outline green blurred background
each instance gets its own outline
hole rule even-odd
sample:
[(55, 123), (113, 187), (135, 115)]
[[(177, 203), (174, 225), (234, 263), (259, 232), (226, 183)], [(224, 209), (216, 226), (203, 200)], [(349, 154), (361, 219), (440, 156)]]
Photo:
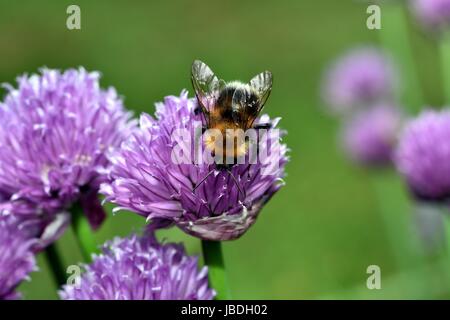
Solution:
[[(387, 203), (392, 215), (407, 214), (409, 209), (402, 182), (391, 172), (374, 173), (351, 165), (337, 146), (338, 122), (324, 113), (318, 96), (320, 79), (327, 64), (343, 52), (356, 45), (378, 42), (379, 32), (366, 29), (366, 2), (345, 0), (215, 1), (12, 1), (0, 0), (0, 82), (13, 82), (18, 74), (35, 72), (42, 66), (61, 69), (80, 66), (102, 72), (102, 86), (114, 86), (125, 99), (126, 106), (137, 112), (153, 112), (155, 103), (167, 95), (178, 94), (184, 88), (191, 90), (189, 75), (190, 66), (195, 57), (204, 60), (224, 79), (248, 79), (266, 68), (274, 73), (274, 89), (265, 110), (272, 116), (282, 116), (281, 126), (289, 132), (285, 140), (291, 150), (291, 161), (287, 168), (286, 186), (265, 207), (257, 223), (240, 240), (225, 243), (224, 247), (230, 285), (234, 298), (249, 299), (380, 298), (415, 298), (430, 293), (430, 297), (445, 297), (447, 291), (433, 288), (428, 292), (428, 282), (440, 283), (433, 272), (423, 273), (418, 285), (414, 269), (425, 264), (413, 262), (399, 268), (380, 210)], [(433, 43), (412, 26), (410, 31), (427, 101), (431, 104), (440, 104), (439, 76)], [(43, 258), (39, 256), (40, 272), (32, 273), (32, 281), (20, 286), (26, 299), (57, 299), (56, 290)], [(145, 221), (136, 215), (125, 212), (110, 217), (95, 237), (100, 243), (115, 236), (123, 236), (142, 227)], [(58, 243), (67, 265), (77, 263), (81, 257), (70, 230)], [(191, 254), (200, 254), (200, 242), (176, 230), (159, 232), (160, 237), (173, 241), (184, 241)], [(373, 264), (380, 265), (382, 273), (383, 290), (366, 289), (366, 268)], [(67, 30), (66, 25), (66, 7), (77, 3), (81, 8), (81, 30)], [(408, 227), (407, 223), (399, 227), (400, 236)], [(380, 190), (386, 202), (380, 203)]]

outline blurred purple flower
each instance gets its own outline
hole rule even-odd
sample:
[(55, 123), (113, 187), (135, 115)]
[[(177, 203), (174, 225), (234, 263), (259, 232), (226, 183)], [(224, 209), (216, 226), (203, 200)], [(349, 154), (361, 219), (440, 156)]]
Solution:
[(398, 108), (390, 105), (382, 104), (362, 110), (355, 114), (346, 124), (344, 128), (343, 136), (345, 148), (350, 156), (355, 162), (370, 166), (383, 166), (391, 164), (393, 152), (397, 138), (397, 134), (400, 128), (402, 120), (402, 115)]
[(114, 89), (102, 90), (99, 86), (99, 74), (95, 72), (89, 73), (81, 67), (77, 70), (71, 69), (62, 73), (58, 70), (42, 69), (41, 74), (19, 77), (17, 90), (9, 85), (4, 85), (8, 91), (3, 103), (0, 103), (0, 193), (2, 202), (0, 208), (3, 214), (13, 214), (23, 220), (33, 220), (40, 233), (47, 233), (48, 241), (55, 237), (67, 223), (68, 214), (56, 215), (68, 209), (75, 201), (80, 201), (93, 228), (98, 227), (105, 216), (96, 196), (99, 186), (106, 178), (105, 172), (109, 164), (106, 154), (118, 147), (129, 134), (134, 122), (130, 120), (131, 114), (125, 111), (121, 100)]
[(327, 72), (324, 79), (322, 87), (322, 96), (328, 107), (335, 113), (344, 113), (356, 107), (363, 106), (385, 101), (391, 100), (397, 87), (397, 75), (389, 58), (378, 49), (369, 47), (354, 49), (336, 61)]
[(28, 279), (28, 274), (33, 271), (37, 270), (35, 259), (32, 249), (35, 244), (36, 240), (28, 237), (23, 231), (24, 225), (19, 223), (13, 216), (0, 216), (0, 300), (15, 299), (20, 299), (20, 294), (15, 291), (16, 287), (24, 280)]
[(410, 188), (416, 197), (420, 199), (432, 201), (442, 201), (447, 200), (450, 196), (450, 110), (438, 111), (433, 111), (429, 110), (423, 112), (415, 119), (409, 122), (400, 137), (398, 148), (395, 155), (395, 160), (398, 171), (404, 176)]
[(428, 28), (432, 29), (437, 30), (449, 27), (450, 23), (450, 0), (410, 0), (412, 9), (414, 13), (423, 25)]
[(215, 296), (215, 292), (208, 287), (207, 266), (198, 271), (198, 258), (187, 256), (182, 245), (172, 244), (159, 244), (151, 234), (140, 238), (134, 235), (126, 239), (116, 238), (110, 242), (106, 243), (103, 249), (103, 253), (95, 257), (93, 262), (85, 267), (85, 273), (79, 278), (79, 282), (71, 285), (65, 285), (59, 293), (62, 299), (71, 300), (210, 300)]
[[(104, 184), (101, 191), (107, 196), (106, 200), (118, 204), (121, 208), (131, 210), (152, 220), (151, 228), (175, 224), (187, 233), (207, 240), (229, 240), (238, 238), (254, 223), (262, 207), (281, 186), (287, 160), (286, 155), (287, 149), (277, 138), (276, 143), (264, 145), (258, 152), (269, 155), (264, 163), (246, 164), (235, 165), (231, 170), (245, 196), (241, 194), (229, 173), (223, 170), (217, 170), (212, 174), (193, 192), (194, 187), (212, 170), (216, 168), (215, 164), (199, 164), (190, 159), (191, 163), (177, 164), (171, 158), (175, 143), (172, 139), (172, 133), (182, 128), (194, 132), (196, 121), (201, 123), (203, 116), (193, 114), (197, 104), (195, 99), (188, 99), (187, 92), (183, 92), (180, 97), (166, 97), (164, 103), (157, 103), (156, 120), (146, 114), (140, 116), (140, 131), (124, 144), (120, 153), (113, 157), (112, 184)], [(271, 121), (274, 129), (280, 119), (271, 120), (264, 114), (259, 121), (266, 123)], [(195, 146), (194, 133), (188, 139)], [(267, 135), (270, 135), (277, 130), (268, 130)], [(271, 174), (262, 174), (266, 170)]]

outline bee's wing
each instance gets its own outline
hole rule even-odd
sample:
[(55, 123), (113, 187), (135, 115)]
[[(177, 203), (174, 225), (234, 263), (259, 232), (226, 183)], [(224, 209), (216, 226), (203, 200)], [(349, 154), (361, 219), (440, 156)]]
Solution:
[(223, 81), (221, 81), (205, 63), (199, 60), (195, 60), (192, 65), (191, 76), (192, 83), (199, 103), (201, 107), (203, 112), (207, 115), (211, 112), (219, 95), (221, 87), (223, 86)]
[(253, 78), (249, 81), (250, 86), (254, 88), (258, 94), (259, 102), (259, 106), (258, 113), (261, 111), (265, 104), (271, 92), (272, 86), (273, 77), (271, 72), (269, 71), (264, 71)]
[(254, 95), (251, 94), (249, 90), (235, 90), (232, 97), (232, 114), (234, 122), (242, 129), (246, 130), (251, 127), (251, 126), (258, 114), (259, 107), (259, 99), (256, 101)]
[(255, 90), (257, 98), (248, 91), (246, 90), (236, 90), (234, 93), (232, 103), (234, 112), (233, 113), (234, 119), (242, 128), (246, 129), (250, 128), (264, 106), (271, 92), (272, 86), (272, 74), (268, 70), (259, 74), (250, 80), (249, 85)]

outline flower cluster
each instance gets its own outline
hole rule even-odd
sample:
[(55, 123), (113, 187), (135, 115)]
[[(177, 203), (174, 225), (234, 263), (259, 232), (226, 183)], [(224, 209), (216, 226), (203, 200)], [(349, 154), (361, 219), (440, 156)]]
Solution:
[(431, 29), (438, 31), (449, 27), (450, 23), (450, 0), (411, 0), (411, 6), (412, 10), (417, 17), (424, 26)]
[(375, 48), (367, 47), (352, 50), (336, 62), (326, 74), (323, 87), (323, 97), (328, 107), (336, 113), (344, 117), (342, 132), (344, 149), (352, 160), (359, 164), (370, 167), (391, 165), (392, 155), (395, 145), (397, 132), (402, 122), (403, 114), (393, 101), (398, 87), (398, 77), (391, 61), (383, 52)]
[[(42, 69), (40, 74), (18, 77), (18, 88), (7, 85), (7, 94), (0, 106), (0, 193), (2, 197), (0, 207), (4, 215), (11, 213), (23, 220), (34, 220), (38, 233), (45, 233), (45, 227), (52, 223), (58, 224), (48, 229), (61, 231), (68, 218), (56, 217), (56, 213), (62, 212), (70, 207), (75, 202), (80, 201), (93, 228), (98, 227), (105, 216), (101, 206), (97, 199), (97, 190), (106, 177), (105, 172), (109, 164), (107, 154), (118, 147), (134, 126), (130, 113), (125, 110), (122, 101), (113, 88), (102, 90), (99, 85), (99, 75), (96, 71), (90, 73), (82, 68), (68, 70), (64, 72), (48, 69)], [(46, 235), (54, 239), (58, 234)]]
[(402, 115), (396, 107), (388, 105), (376, 105), (369, 109), (357, 112), (349, 121), (344, 128), (343, 138), (345, 147), (349, 155), (355, 162), (371, 166), (384, 166), (391, 164), (393, 153), (393, 146), (395, 145), (396, 139), (402, 120)]
[[(112, 184), (103, 185), (101, 191), (106, 195), (106, 199), (124, 208), (138, 213), (152, 220), (154, 228), (175, 224), (187, 233), (209, 240), (229, 240), (238, 238), (254, 223), (262, 207), (281, 186), (286, 162), (287, 147), (278, 141), (261, 147), (271, 150), (258, 150), (268, 156), (263, 163), (259, 162), (254, 164), (245, 163), (233, 166), (229, 172), (225, 170), (217, 170), (215, 164), (196, 164), (192, 158), (192, 163), (177, 163), (173, 160), (172, 153), (176, 143), (172, 138), (174, 131), (184, 129), (192, 133), (196, 122), (202, 122), (202, 114), (195, 115), (196, 100), (188, 98), (187, 92), (183, 92), (180, 97), (171, 96), (166, 98), (163, 103), (157, 104), (156, 119), (144, 113), (140, 119), (140, 131), (134, 134), (123, 146), (119, 153), (112, 158), (113, 166), (111, 174)], [(272, 128), (276, 127), (279, 119), (271, 120), (264, 114), (260, 121), (272, 123)], [(202, 184), (198, 183), (212, 171), (216, 170)], [(195, 134), (187, 139), (195, 145)], [(261, 174), (270, 167), (270, 174)]]
[[(35, 267), (34, 254), (59, 237), (70, 222), (69, 209), (80, 205), (94, 231), (106, 217), (97, 195), (100, 191), (106, 195), (106, 200), (144, 216), (152, 222), (142, 237), (117, 238), (105, 244), (101, 254), (95, 255), (92, 264), (84, 265), (85, 273), (73, 284), (63, 286), (59, 294), (62, 299), (123, 299), (142, 300), (185, 299), (212, 299), (216, 294), (208, 285), (208, 275), (206, 266), (199, 270), (197, 258), (187, 256), (182, 245), (157, 243), (154, 233), (155, 229), (176, 225), (189, 234), (210, 240), (227, 240), (239, 238), (255, 221), (262, 207), (283, 184), (287, 148), (281, 141), (282, 134), (277, 128), (278, 120), (263, 115), (254, 122), (270, 126), (269, 130), (264, 129), (258, 139), (268, 143), (258, 144), (258, 155), (264, 155), (264, 161), (250, 162), (251, 156), (244, 152), (244, 163), (223, 167), (213, 163), (197, 163), (194, 158), (184, 163), (175, 162), (173, 156), (177, 141), (173, 140), (175, 131), (182, 129), (193, 133), (187, 140), (192, 144), (196, 143), (195, 127), (199, 122), (203, 127), (206, 123), (202, 114), (197, 112), (197, 102), (184, 92), (179, 97), (171, 96), (158, 105), (155, 119), (144, 113), (140, 118), (140, 129), (123, 106), (122, 101), (113, 88), (102, 90), (99, 84), (99, 74), (81, 69), (64, 71), (43, 69), (40, 74), (18, 77), (18, 88), (6, 84), (7, 93), (0, 105), (0, 299), (18, 298), (15, 288)], [(86, 239), (79, 238), (82, 247)]]
[(36, 269), (34, 254), (32, 249), (35, 244), (36, 240), (28, 237), (24, 231), (25, 225), (17, 221), (14, 217), (8, 216), (0, 216), (0, 300), (9, 299), (16, 299), (20, 298), (20, 294), (15, 291), (15, 288), (24, 280), (28, 278), (28, 274)]
[(75, 284), (64, 286), (60, 293), (61, 299), (72, 300), (210, 300), (215, 296), (215, 292), (208, 287), (207, 268), (198, 269), (198, 258), (186, 256), (183, 246), (175, 244), (158, 244), (152, 235), (141, 237), (134, 235), (127, 238), (117, 238), (103, 246), (103, 253), (95, 257), (92, 264), (85, 266), (85, 272)]
[(399, 139), (399, 145), (395, 155), (395, 160), (398, 171), (404, 176), (410, 188), (416, 197), (420, 199), (432, 201), (441, 201), (450, 199), (450, 110), (438, 111), (427, 110), (406, 125)]
[(324, 81), (322, 87), (322, 96), (328, 107), (334, 112), (341, 114), (351, 111), (359, 107), (392, 100), (398, 81), (395, 69), (389, 57), (379, 50), (371, 47), (365, 47), (352, 50), (339, 59), (330, 67), (325, 75)]

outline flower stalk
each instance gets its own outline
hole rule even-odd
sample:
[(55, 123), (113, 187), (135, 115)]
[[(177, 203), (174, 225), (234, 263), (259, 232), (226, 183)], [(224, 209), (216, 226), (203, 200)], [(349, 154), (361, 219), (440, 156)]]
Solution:
[(72, 227), (80, 249), (83, 258), (85, 262), (91, 262), (92, 258), (92, 254), (97, 252), (97, 247), (95, 241), (93, 237), (93, 232), (91, 227), (86, 217), (80, 204), (75, 204), (72, 209)]
[(450, 213), (446, 211), (441, 213), (443, 214), (443, 216), (444, 226), (446, 238), (446, 248), (448, 257), (450, 258)]
[(442, 74), (442, 82), (444, 98), (444, 105), (450, 105), (450, 32), (448, 32), (443, 34), (439, 45), (440, 55), (440, 59)]
[(372, 176), (375, 192), (378, 202), (379, 208), (379, 212), (382, 218), (388, 240), (392, 250), (392, 254), (395, 260), (398, 270), (405, 270), (420, 263), (420, 255), (418, 251), (418, 240), (415, 235), (411, 233), (411, 218), (409, 214), (412, 209), (409, 203), (401, 181), (394, 175), (390, 171), (384, 172), (377, 172)]
[[(444, 105), (446, 106), (450, 105), (450, 32), (446, 32), (441, 35), (439, 47), (440, 59), (440, 64), (442, 75), (442, 85), (444, 101)], [(444, 214), (444, 225), (446, 240), (446, 247), (448, 255), (450, 256), (450, 214), (446, 211), (442, 214)]]
[(221, 242), (219, 241), (202, 240), (202, 248), (204, 260), (205, 263), (208, 267), (209, 278), (210, 286), (215, 290), (217, 294), (215, 298), (217, 300), (229, 300), (230, 296), (229, 289), (227, 284), (225, 268)]
[(46, 247), (44, 254), (48, 264), (51, 270), (52, 275), (57, 286), (59, 287), (66, 283), (66, 274), (63, 262), (60, 254), (55, 243), (53, 243)]
[(408, 24), (407, 11), (403, 3), (398, 3), (386, 4), (383, 10), (383, 25), (379, 32), (382, 45), (392, 54), (395, 60), (399, 65), (402, 76), (402, 82), (404, 82), (404, 87), (403, 94), (397, 98), (401, 103), (409, 108), (412, 113), (417, 113), (423, 105), (423, 95), (417, 69), (411, 47), (410, 38), (408, 30)]

